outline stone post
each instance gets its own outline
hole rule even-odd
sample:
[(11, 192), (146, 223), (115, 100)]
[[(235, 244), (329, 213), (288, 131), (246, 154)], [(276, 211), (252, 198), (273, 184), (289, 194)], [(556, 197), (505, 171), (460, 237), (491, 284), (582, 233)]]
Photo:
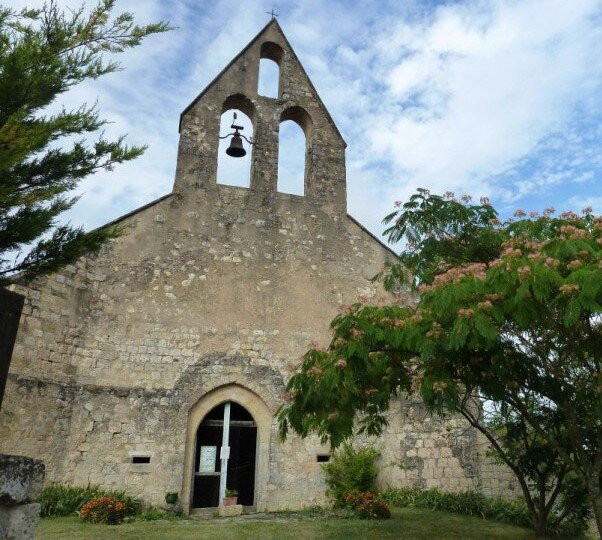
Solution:
[(22, 456), (0, 455), (0, 538), (8, 540), (33, 540), (40, 513), (40, 503), (34, 502), (38, 497), (43, 487), (45, 474), (45, 467), (42, 461)]

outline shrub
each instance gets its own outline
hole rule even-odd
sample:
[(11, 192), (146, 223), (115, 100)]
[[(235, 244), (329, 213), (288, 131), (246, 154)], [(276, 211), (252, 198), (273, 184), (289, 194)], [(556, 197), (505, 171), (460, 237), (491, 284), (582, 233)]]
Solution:
[(129, 514), (127, 504), (116, 497), (103, 496), (92, 499), (83, 505), (80, 515), (83, 520), (95, 523), (103, 523), (113, 525), (121, 523)]
[(101, 490), (97, 487), (93, 486), (81, 487), (74, 487), (61, 484), (50, 484), (43, 489), (38, 500), (41, 506), (41, 517), (57, 517), (73, 515), (79, 511), (85, 503), (93, 498), (101, 495)]
[(357, 490), (353, 490), (344, 495), (344, 502), (346, 506), (353, 510), (356, 515), (362, 519), (386, 519), (391, 518), (391, 513), (389, 505), (384, 501), (382, 497), (370, 492), (361, 492)]
[(354, 490), (361, 492), (368, 492), (373, 491), (378, 471), (376, 461), (380, 454), (373, 446), (366, 446), (356, 449), (348, 442), (343, 444), (341, 448), (334, 453), (330, 461), (322, 466), (326, 474), (325, 481), (328, 486), (327, 495), (333, 499), (335, 506), (341, 507), (345, 506), (345, 495)]
[(78, 513), (87, 502), (95, 498), (99, 498), (105, 496), (116, 498), (125, 504), (128, 509), (128, 515), (132, 515), (138, 512), (141, 506), (140, 501), (127, 495), (122, 491), (105, 491), (96, 486), (79, 487), (60, 484), (57, 483), (46, 486), (43, 490), (38, 500), (41, 506), (41, 517), (54, 517), (69, 516)]
[[(533, 524), (530, 513), (523, 499), (489, 498), (478, 492), (471, 491), (457, 492), (445, 492), (435, 489), (402, 488), (386, 490), (383, 494), (383, 499), (392, 506), (400, 507), (419, 508), (451, 512), (460, 514), (480, 517), (514, 525), (532, 528)], [(579, 537), (587, 530), (587, 519), (573, 519), (563, 522), (559, 526), (553, 513), (550, 520), (549, 533), (570, 537)]]

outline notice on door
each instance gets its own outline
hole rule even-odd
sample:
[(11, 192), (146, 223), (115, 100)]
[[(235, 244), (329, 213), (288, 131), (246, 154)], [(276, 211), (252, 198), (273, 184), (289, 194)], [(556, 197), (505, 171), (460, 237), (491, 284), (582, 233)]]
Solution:
[(217, 452), (217, 446), (201, 446), (200, 451), (199, 465), (198, 472), (205, 473), (211, 473), (215, 472), (215, 468)]

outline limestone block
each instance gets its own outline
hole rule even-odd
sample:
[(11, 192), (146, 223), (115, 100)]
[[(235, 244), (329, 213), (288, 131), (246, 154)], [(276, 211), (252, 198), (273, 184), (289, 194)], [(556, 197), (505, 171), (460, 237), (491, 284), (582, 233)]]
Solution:
[(45, 467), (42, 461), (22, 456), (6, 455), (0, 454), (0, 505), (13, 505), (37, 499), (43, 487), (45, 472)]
[(243, 511), (243, 506), (238, 504), (237, 505), (223, 506), (218, 507), (218, 517), (232, 517), (242, 515)]
[(0, 538), (8, 540), (33, 540), (35, 536), (35, 532), (40, 512), (40, 504), (36, 503), (31, 503), (12, 506), (0, 506)]

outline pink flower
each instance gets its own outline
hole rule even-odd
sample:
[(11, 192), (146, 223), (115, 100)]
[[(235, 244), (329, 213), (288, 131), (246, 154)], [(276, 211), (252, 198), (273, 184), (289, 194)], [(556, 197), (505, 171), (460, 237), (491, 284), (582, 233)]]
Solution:
[(517, 272), (521, 278), (523, 278), (527, 276), (531, 273), (531, 268), (528, 266), (522, 266), (517, 269)]
[(556, 210), (554, 207), (546, 207), (543, 212), (545, 216), (549, 216), (557, 211)]
[(444, 197), (449, 199), (453, 199), (455, 196), (454, 192), (450, 191), (446, 191), (444, 194)]
[(319, 366), (315, 365), (309, 369), (307, 370), (307, 374), (311, 376), (315, 376), (318, 377), (323, 374), (323, 370)]
[(530, 211), (529, 213), (529, 217), (532, 218), (537, 218), (539, 215), (540, 214), (536, 211)]
[(592, 207), (593, 206), (587, 206), (582, 209), (582, 213), (587, 214), (591, 214), (593, 210)]
[(561, 292), (568, 294), (570, 294), (578, 292), (580, 287), (576, 284), (565, 284), (559, 287), (559, 288)]
[(576, 259), (567, 264), (567, 268), (571, 270), (573, 270), (579, 268), (582, 264), (582, 262), (580, 260)]
[(461, 197), (461, 200), (466, 203), (470, 202), (472, 200), (472, 196), (466, 194)]
[(487, 197), (481, 197), (480, 199), (480, 203), (483, 205), (489, 205), (490, 203), (490, 199)]
[(345, 359), (344, 358), (340, 358), (335, 362), (335, 366), (341, 368), (345, 368), (347, 365), (347, 363)]
[(361, 338), (364, 334), (364, 332), (360, 330), (355, 328), (351, 328), (350, 331), (351, 334), (355, 337), (359, 337)]
[(522, 217), (526, 216), (526, 212), (522, 209), (517, 209), (514, 213), (514, 217)]
[(402, 201), (398, 200), (396, 200), (394, 204), (396, 207), (400, 207), (402, 203)]

